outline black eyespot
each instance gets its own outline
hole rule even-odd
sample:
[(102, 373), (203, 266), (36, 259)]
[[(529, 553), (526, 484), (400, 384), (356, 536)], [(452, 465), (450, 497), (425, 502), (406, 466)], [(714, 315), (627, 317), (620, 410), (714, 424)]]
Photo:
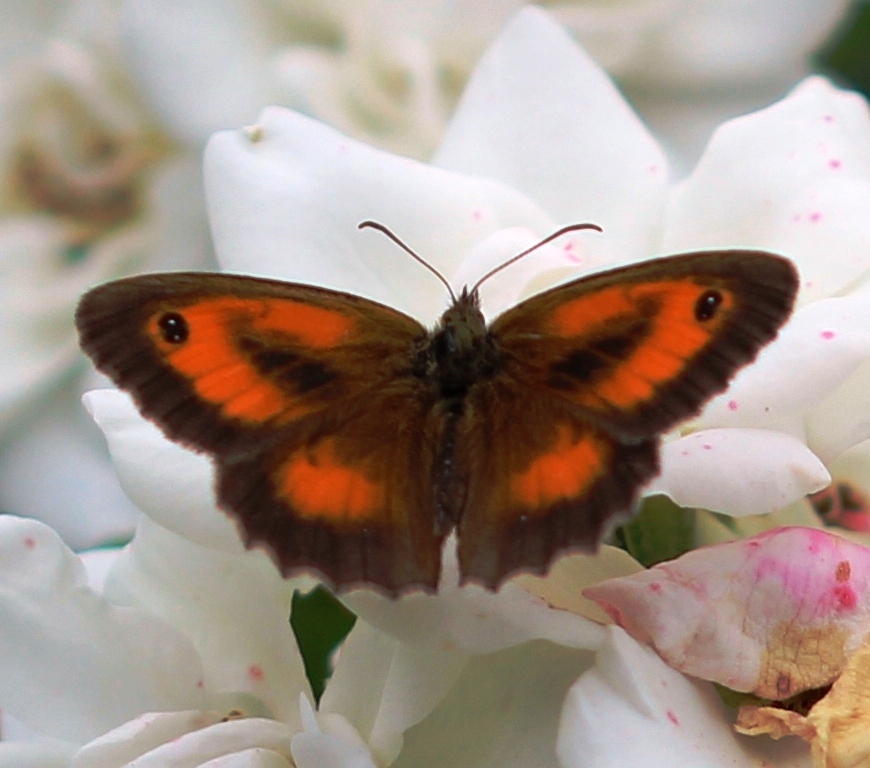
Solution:
[(723, 296), (719, 291), (713, 290), (709, 290), (700, 296), (696, 302), (694, 310), (696, 319), (701, 322), (710, 320), (714, 317), (719, 307), (723, 301)]
[(169, 312), (162, 315), (158, 321), (158, 327), (160, 328), (163, 340), (168, 343), (175, 344), (182, 344), (189, 338), (189, 327), (187, 322), (181, 314), (174, 312)]

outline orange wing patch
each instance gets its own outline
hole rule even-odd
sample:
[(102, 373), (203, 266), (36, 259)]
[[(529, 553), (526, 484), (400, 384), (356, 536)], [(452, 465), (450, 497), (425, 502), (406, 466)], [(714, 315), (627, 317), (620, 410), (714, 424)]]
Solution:
[(294, 453), (273, 475), (277, 492), (300, 517), (335, 523), (360, 523), (375, 517), (382, 509), (385, 495), (383, 485), (370, 478), (362, 468), (348, 465), (339, 460), (333, 439), (325, 439), (312, 448)]
[[(296, 336), (304, 345), (320, 349), (332, 348), (344, 341), (354, 329), (354, 323), (349, 316), (336, 311), (298, 302), (289, 302), (285, 300), (263, 300), (258, 303), (260, 311), (252, 316), (252, 327), (256, 330), (264, 332), (274, 332)], [(251, 313), (250, 301), (240, 303), (241, 310)], [(233, 299), (223, 299), (225, 303)]]
[[(285, 392), (258, 371), (233, 343), (241, 331), (270, 335), (278, 334), (296, 341), (304, 348), (330, 348), (347, 338), (353, 328), (352, 320), (344, 314), (299, 302), (265, 299), (256, 301), (227, 297), (203, 301), (174, 310), (163, 309), (153, 315), (148, 325), (148, 333), (171, 366), (191, 382), (197, 395), (211, 404), (220, 406), (226, 416), (253, 423), (261, 423), (281, 415), (285, 421), (299, 418), (313, 411), (315, 406), (290, 399)], [(185, 325), (185, 339), (179, 342), (166, 339), (164, 323), (169, 315), (176, 315)]]
[(557, 431), (557, 438), (548, 451), (534, 459), (524, 471), (511, 478), (511, 494), (533, 511), (542, 511), (556, 502), (581, 496), (606, 470), (612, 450), (609, 445), (586, 434), (577, 439), (569, 428), (560, 425)]

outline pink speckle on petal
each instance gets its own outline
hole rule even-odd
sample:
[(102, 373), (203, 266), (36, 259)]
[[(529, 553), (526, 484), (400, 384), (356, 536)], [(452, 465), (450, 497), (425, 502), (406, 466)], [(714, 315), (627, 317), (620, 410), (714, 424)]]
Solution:
[(257, 664), (251, 664), (249, 667), (247, 672), (250, 679), (259, 682), (264, 679), (264, 672), (261, 666)]
[(708, 443), (704, 443), (702, 446), (703, 450), (709, 451), (714, 449), (712, 445)]
[(834, 122), (834, 116), (830, 114), (827, 114), (823, 115), (823, 121), (829, 123)]
[(738, 403), (736, 400), (732, 400), (728, 402), (727, 406), (730, 411), (737, 411), (739, 407)]
[(566, 255), (569, 260), (574, 263), (580, 263), (581, 259), (580, 255), (576, 252), (575, 243), (570, 241), (563, 246), (563, 251)]
[(853, 588), (847, 584), (837, 584), (834, 588), (833, 592), (835, 600), (838, 606), (843, 609), (853, 609), (857, 603), (857, 596)]
[(649, 590), (655, 593), (661, 593), (662, 589), (662, 585), (660, 583), (654, 582), (649, 584)]
[(818, 211), (813, 211), (808, 217), (810, 222), (815, 223), (819, 222), (822, 218), (822, 213)]
[(199, 689), (204, 689), (204, 681), (200, 679), (200, 680), (197, 681), (196, 686)]
[(838, 159), (834, 158), (828, 161), (828, 167), (835, 170), (842, 168), (842, 161)]
[(680, 455), (684, 457), (688, 457), (690, 455), (690, 451), (687, 449), (681, 449), (680, 454)]
[(483, 212), (479, 209), (475, 209), (471, 215), (472, 219), (476, 222), (480, 222), (483, 217)]
[(803, 219), (802, 214), (797, 214), (793, 215), (792, 220), (795, 222), (799, 222)]
[(651, 164), (649, 167), (649, 171), (652, 175), (656, 175), (661, 171), (661, 167), (659, 165), (655, 164)]
[(675, 713), (671, 709), (666, 712), (668, 719), (675, 725), (680, 725), (679, 719)]
[(26, 537), (23, 542), (25, 547), (32, 550), (36, 547), (36, 540), (31, 537)]
[(829, 330), (825, 330), (820, 333), (821, 338), (828, 340), (834, 339), (836, 335), (834, 331)]

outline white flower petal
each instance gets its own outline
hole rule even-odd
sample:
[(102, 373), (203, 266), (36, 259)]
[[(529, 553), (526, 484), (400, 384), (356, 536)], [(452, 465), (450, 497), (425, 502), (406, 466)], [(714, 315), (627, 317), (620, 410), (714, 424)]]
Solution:
[[(292, 764), (290, 757), (291, 732), (285, 724), (264, 718), (243, 718), (211, 723), (212, 713), (196, 712), (151, 713), (123, 726), (82, 750), (75, 764), (76, 768), (121, 768), (127, 765), (139, 768), (193, 768), (209, 765), (215, 768), (220, 765), (235, 766), (247, 765), (262, 768), (276, 766), (283, 768)], [(256, 762), (258, 750), (263, 750), (268, 756), (264, 762)], [(275, 762), (274, 755), (283, 756), (285, 763)], [(129, 764), (123, 760), (128, 754), (135, 754)]]
[(510, 582), (495, 594), (476, 586), (443, 587), (438, 595), (409, 594), (394, 602), (368, 590), (354, 590), (341, 598), (360, 616), (339, 656), (338, 664), (321, 703), (321, 711), (343, 714), (366, 740), (379, 762), (387, 765), (401, 748), (401, 734), (426, 717), (450, 691), (461, 672), (478, 656), (543, 639), (568, 647), (584, 649), (597, 647), (605, 635), (599, 625), (565, 611), (552, 608)]
[(763, 429), (709, 429), (693, 433), (665, 444), (661, 452), (662, 473), (644, 489), (645, 496), (662, 492), (684, 507), (697, 507), (736, 516), (768, 514), (830, 484), (830, 475), (822, 462), (798, 439), (786, 434)]
[(321, 728), (316, 715), (306, 697), (300, 697), (304, 730), (293, 737), (292, 744), (292, 752), (296, 768), (375, 768), (375, 764), (365, 744), (346, 720), (335, 715), (325, 714), (321, 717), (326, 723), (334, 724), (338, 721), (343, 721), (345, 725), (344, 732)]
[(188, 641), (163, 622), (135, 610), (113, 608), (87, 587), (83, 565), (51, 529), (38, 522), (0, 515), (0, 611), (4, 630), (0, 635), (0, 676), (4, 681), (1, 706), (24, 721), (64, 740), (84, 742), (143, 711), (196, 704), (202, 697), (200, 661)]
[[(775, 341), (761, 351), (755, 363), (743, 369), (735, 376), (726, 392), (710, 401), (696, 422), (706, 427), (740, 426), (779, 429), (806, 438), (804, 418), (847, 380), (870, 355), (870, 296), (855, 295), (818, 301), (797, 311), (787, 323)], [(831, 459), (831, 455), (822, 455), (822, 459)]]
[(405, 734), (403, 749), (392, 767), (401, 768), (448, 766), (455, 768), (557, 768), (556, 739), (560, 711), (564, 697), (572, 682), (592, 664), (593, 654), (545, 642), (536, 642), (471, 659), (449, 694), (430, 716)]
[(101, 549), (94, 549), (79, 553), (80, 559), (86, 570), (88, 587), (102, 595), (108, 574), (114, 565), (121, 551), (117, 546)]
[(106, 594), (116, 603), (141, 608), (175, 626), (191, 638), (201, 657), (206, 689), (214, 691), (247, 692), (265, 703), (271, 715), (291, 724), (298, 713), (297, 700), (300, 691), (309, 689), (301, 657), (289, 620), (294, 583), (283, 580), (262, 552), (230, 554), (201, 547), (143, 518), (133, 541), (120, 555), (107, 583)]
[(298, 764), (287, 756), (281, 754), (273, 750), (269, 750), (262, 747), (251, 747), (228, 755), (220, 756), (202, 763), (200, 768), (298, 768)]
[(642, 258), (655, 251), (666, 196), (667, 168), (663, 152), (605, 74), (548, 15), (536, 8), (522, 10), (505, 28), (478, 65), (433, 162), (438, 166), (501, 181), (525, 193), (551, 214), (559, 226), (585, 220), (603, 226), (605, 233), (591, 242), (592, 260), (586, 267), (621, 263)]
[(684, 673), (769, 700), (781, 700), (828, 685), (841, 674), (851, 653), (864, 643), (870, 629), (870, 549), (819, 528), (785, 527), (769, 530), (759, 535), (697, 549), (636, 574), (605, 581), (584, 589), (584, 594), (597, 602), (634, 638), (652, 647), (671, 666)]
[(865, 101), (855, 93), (838, 90), (820, 78), (808, 79), (785, 99), (768, 108), (725, 123), (716, 131), (700, 162), (688, 179), (672, 191), (664, 242), (669, 251), (724, 247), (756, 247), (783, 253), (796, 260), (802, 275), (802, 303), (827, 296), (849, 286), (868, 270), (866, 243), (870, 234), (870, 220), (862, 213), (870, 204), (870, 115)]
[(551, 607), (569, 611), (601, 624), (610, 623), (610, 618), (598, 605), (582, 595), (582, 588), (606, 579), (628, 575), (645, 569), (625, 549), (603, 544), (595, 555), (577, 553), (564, 556), (556, 560), (545, 576), (521, 575), (513, 578), (512, 582), (546, 602)]
[(429, 323), (442, 312), (446, 301), (442, 285), (380, 233), (356, 230), (360, 222), (372, 219), (386, 225), (444, 274), (452, 274), (478, 240), (506, 226), (525, 226), (546, 236), (552, 228), (551, 219), (520, 194), (494, 181), (463, 176), (374, 150), (296, 113), (277, 108), (265, 109), (256, 125), (245, 131), (221, 132), (212, 137), (205, 154), (206, 191), (217, 255), (224, 269), (279, 277), (344, 290), (385, 302)]
[(186, 734), (220, 722), (221, 717), (218, 713), (202, 710), (188, 710), (184, 711), (152, 712), (143, 714), (113, 729), (93, 740), (80, 749), (76, 755), (75, 768), (112, 768), (125, 765), (136, 758)]
[(386, 765), (393, 761), (401, 749), (403, 733), (430, 713), (451, 689), (468, 660), (467, 655), (443, 643), (403, 643), (373, 627), (362, 619), (358, 619), (341, 649), (335, 669), (320, 703), (320, 712), (327, 714), (339, 714), (348, 720), (365, 740), (379, 764)]
[(486, 653), (537, 639), (545, 639), (573, 647), (594, 648), (602, 639), (600, 628), (592, 622), (565, 611), (555, 610), (509, 581), (495, 593), (473, 584), (458, 588), (443, 588), (436, 595), (410, 594), (399, 600), (390, 600), (370, 590), (354, 590), (343, 595), (342, 600), (358, 615), (381, 630), (411, 645), (419, 643), (436, 643), (472, 654)]
[(787, 740), (777, 743), (759, 739), (752, 740), (736, 735), (729, 725), (730, 716), (711, 686), (691, 681), (665, 664), (653, 651), (637, 643), (616, 627), (610, 629), (610, 640), (599, 653), (595, 667), (580, 678), (569, 691), (562, 714), (557, 749), (562, 768), (609, 768), (632, 765), (648, 768), (672, 768), (676, 765), (698, 768), (758, 768), (778, 766), (793, 768), (811, 768), (809, 749), (801, 742)]

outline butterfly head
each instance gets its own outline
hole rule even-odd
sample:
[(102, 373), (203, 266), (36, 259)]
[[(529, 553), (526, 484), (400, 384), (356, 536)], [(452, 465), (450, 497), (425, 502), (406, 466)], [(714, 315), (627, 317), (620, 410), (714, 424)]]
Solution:
[(438, 324), (431, 333), (426, 345), (425, 354), (429, 370), (445, 395), (462, 395), (474, 381), (494, 369), (496, 350), (480, 308), (479, 296), (476, 290), (469, 291), (466, 287), (443, 314)]

